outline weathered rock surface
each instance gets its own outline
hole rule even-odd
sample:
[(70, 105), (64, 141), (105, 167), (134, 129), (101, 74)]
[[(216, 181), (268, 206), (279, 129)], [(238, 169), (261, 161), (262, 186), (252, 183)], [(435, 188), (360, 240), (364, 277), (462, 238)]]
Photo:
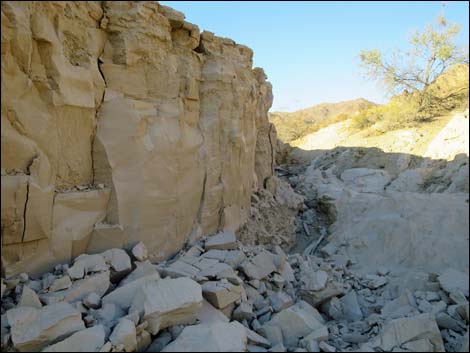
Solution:
[(247, 338), (247, 333), (244, 326), (237, 322), (226, 323), (222, 322), (216, 322), (209, 324), (202, 324), (194, 326), (187, 326), (176, 340), (164, 348), (161, 352), (242, 352), (246, 350)]
[(191, 323), (195, 321), (202, 304), (202, 293), (201, 286), (192, 280), (187, 278), (181, 278), (173, 279), (165, 278), (152, 283), (147, 283), (142, 286), (136, 294), (131, 307), (130, 312), (136, 311), (143, 314), (144, 320), (148, 322), (148, 331), (153, 334), (157, 334), (162, 329), (174, 325)]
[(42, 352), (99, 352), (102, 347), (103, 347), (105, 338), (105, 333), (104, 329), (102, 325), (99, 325), (77, 332), (72, 335), (64, 340), (53, 345), (46, 347)]
[[(416, 347), (425, 348), (424, 352), (443, 352), (445, 351), (441, 335), (434, 319), (430, 314), (423, 314), (412, 318), (404, 318), (391, 321), (389, 325), (385, 328), (383, 333), (375, 340), (373, 342), (369, 342), (368, 345), (374, 348), (379, 348), (385, 351), (390, 351), (405, 344), (413, 351), (419, 351)], [(415, 344), (419, 344), (419, 346), (412, 346)]]
[[(179, 250), (187, 241), (224, 230), (236, 231), (247, 219), (250, 211), (250, 196), (253, 188), (263, 188), (265, 180), (273, 175), (275, 129), (268, 121), (267, 112), (272, 103), (271, 87), (262, 69), (252, 67), (252, 51), (247, 47), (208, 32), (200, 33), (197, 26), (184, 21), (184, 15), (155, 2), (27, 2), (2, 3), (2, 180), (2, 261), (7, 276), (25, 272), (40, 274), (85, 252), (94, 253), (143, 241), (152, 260), (163, 259)], [(104, 220), (108, 225), (96, 225)]]
[(21, 307), (17, 309), (13, 309), (7, 312), (8, 321), (11, 326), (11, 335), (14, 347), (20, 351), (37, 351), (75, 332), (85, 328), (79, 312), (67, 303), (60, 303), (46, 306), (39, 310), (31, 307)]

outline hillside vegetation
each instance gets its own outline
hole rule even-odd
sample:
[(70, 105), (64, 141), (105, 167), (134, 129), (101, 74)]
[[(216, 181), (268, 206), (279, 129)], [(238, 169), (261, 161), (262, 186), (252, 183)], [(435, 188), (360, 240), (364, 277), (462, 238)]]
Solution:
[(462, 110), (468, 107), (469, 87), (469, 68), (468, 64), (462, 64), (452, 68), (440, 76), (432, 83), (427, 91), (425, 96), (426, 102), (425, 109), (419, 109), (419, 96), (421, 92), (409, 94), (405, 91), (400, 95), (394, 96), (386, 105), (370, 107), (361, 111), (357, 114), (351, 114), (350, 117), (353, 121), (353, 128), (360, 130), (371, 128), (369, 132), (376, 133), (383, 133), (406, 127), (412, 127), (436, 119), (441, 116), (446, 115), (454, 110)]
[(333, 123), (342, 121), (351, 117), (349, 116), (370, 107), (375, 107), (376, 104), (361, 98), (359, 99), (335, 103), (322, 103), (308, 108), (293, 112), (276, 112), (270, 113), (269, 118), (271, 122), (275, 125), (280, 140), (285, 143), (292, 141), (312, 133)]
[(428, 122), (448, 116), (454, 110), (465, 110), (468, 106), (469, 88), (469, 64), (462, 64), (452, 68), (437, 78), (429, 87), (426, 97), (428, 101), (424, 110), (419, 111), (418, 93), (409, 93), (405, 91), (399, 95), (392, 97), (388, 103), (383, 105), (378, 105), (364, 99), (335, 103), (325, 103), (291, 113), (276, 112), (270, 114), (270, 120), (276, 127), (279, 139), (283, 142), (293, 145), (299, 145), (295, 141), (301, 140), (309, 135), (333, 124), (349, 121), (347, 125), (351, 133), (363, 132), (368, 135), (379, 135), (391, 131), (418, 126)]

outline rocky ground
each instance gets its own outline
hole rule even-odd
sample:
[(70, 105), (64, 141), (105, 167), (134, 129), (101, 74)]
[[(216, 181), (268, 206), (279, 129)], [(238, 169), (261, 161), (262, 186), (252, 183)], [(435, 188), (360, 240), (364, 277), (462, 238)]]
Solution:
[[(341, 248), (326, 240), (303, 254), (285, 252), (278, 243), (284, 246), (292, 242), (280, 236), (260, 240), (263, 245), (244, 245), (229, 231), (203, 239), (166, 262), (153, 264), (148, 261), (146, 248), (141, 242), (128, 253), (121, 249), (112, 249), (99, 254), (78, 256), (73, 263), (56, 266), (55, 271), (33, 280), (26, 273), (2, 282), (2, 351), (149, 351), (248, 351), (253, 352), (304, 351), (468, 351), (468, 274), (450, 269), (439, 273), (429, 273), (424, 289), (412, 291), (392, 284), (393, 267), (380, 266), (364, 275), (355, 270), (356, 260), (342, 253)], [(296, 221), (299, 235), (312, 229), (310, 235), (313, 245), (323, 238), (315, 227), (316, 216), (326, 217), (329, 212), (307, 197), (302, 204), (298, 195), (286, 191), (284, 201), (300, 210)], [(256, 219), (270, 201), (276, 208), (283, 205), (266, 191), (252, 197), (252, 217)]]

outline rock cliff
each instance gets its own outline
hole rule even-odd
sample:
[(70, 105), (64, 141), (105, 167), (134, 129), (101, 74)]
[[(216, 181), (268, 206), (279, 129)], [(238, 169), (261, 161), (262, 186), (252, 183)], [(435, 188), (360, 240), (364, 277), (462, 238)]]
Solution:
[(115, 247), (129, 248), (141, 240), (145, 243), (153, 260), (163, 259), (175, 253), (186, 243), (222, 229), (236, 231), (249, 217), (251, 192), (267, 185), (266, 181), (273, 175), (275, 130), (269, 123), (267, 114), (272, 102), (271, 86), (262, 69), (252, 67), (252, 50), (229, 39), (218, 37), (209, 32), (200, 32), (197, 26), (185, 21), (182, 13), (154, 2), (53, 2), (2, 2), (1, 157), (1, 188), (2, 270), (7, 277), (22, 272), (41, 273), (84, 252), (92, 253)]

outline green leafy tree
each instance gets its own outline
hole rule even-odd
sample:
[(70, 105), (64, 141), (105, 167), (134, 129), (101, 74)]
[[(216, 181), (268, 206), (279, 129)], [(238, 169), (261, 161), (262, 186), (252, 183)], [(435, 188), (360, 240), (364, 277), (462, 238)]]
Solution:
[(456, 38), (460, 30), (460, 26), (446, 21), (445, 17), (440, 16), (436, 23), (427, 25), (423, 31), (414, 33), (410, 39), (410, 49), (406, 51), (396, 50), (389, 55), (385, 55), (378, 50), (363, 50), (360, 54), (361, 66), (368, 78), (381, 81), (385, 84), (391, 93), (397, 93), (401, 92), (414, 93), (418, 98), (418, 111), (424, 111), (431, 102), (432, 98), (428, 89), (431, 83), (440, 75), (455, 64), (468, 63), (469, 59), (468, 52), (468, 47), (459, 47), (456, 43)]

